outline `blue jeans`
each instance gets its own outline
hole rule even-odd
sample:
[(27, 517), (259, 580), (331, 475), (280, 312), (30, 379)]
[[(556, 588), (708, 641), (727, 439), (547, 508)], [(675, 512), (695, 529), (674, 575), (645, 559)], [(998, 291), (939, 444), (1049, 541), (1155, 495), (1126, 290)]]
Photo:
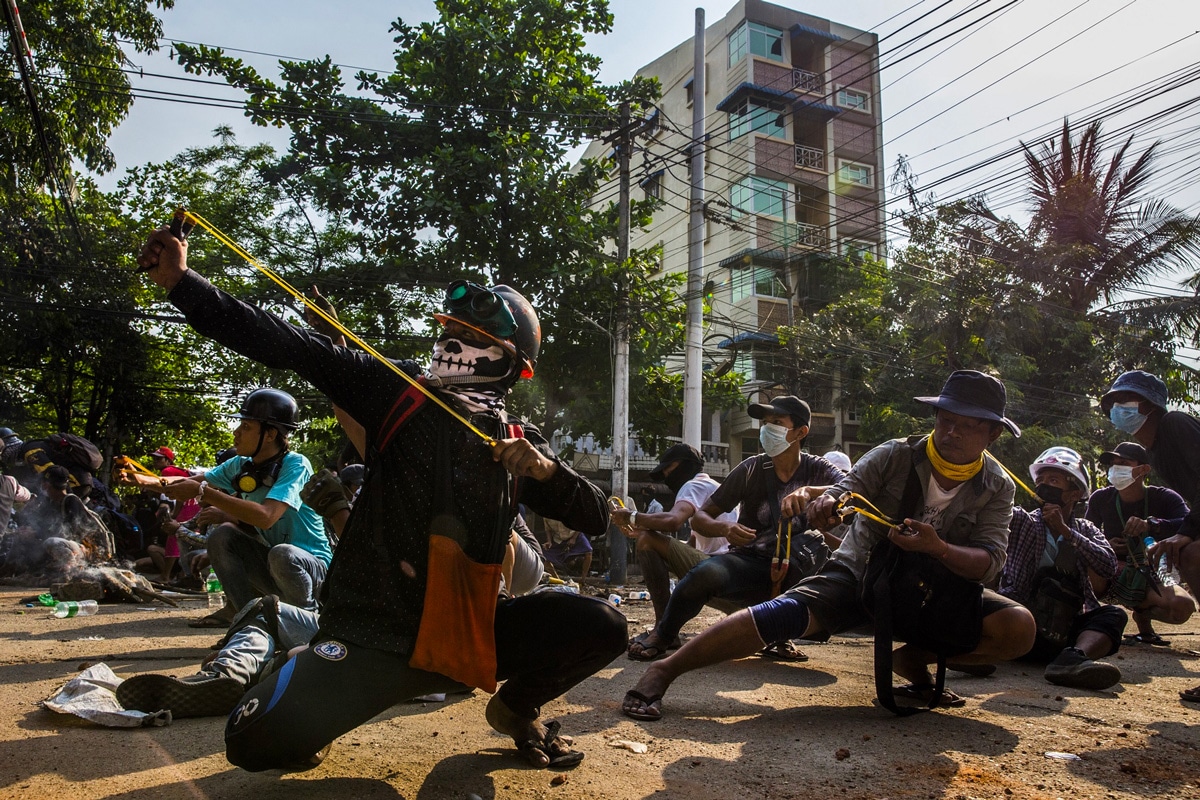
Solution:
[(712, 599), (717, 598), (743, 608), (771, 599), (773, 586), (770, 574), (770, 558), (727, 552), (705, 559), (692, 568), (678, 583), (668, 602), (666, 609), (656, 628), (658, 638), (669, 643), (675, 639), (684, 625), (698, 614)]
[(282, 602), (308, 610), (315, 610), (317, 597), (326, 574), (326, 564), (304, 549), (288, 544), (269, 546), (232, 524), (219, 525), (209, 536), (207, 542), (209, 558), (230, 604), (239, 609), (258, 597), (275, 593)]
[(285, 651), (297, 646), (306, 644), (317, 634), (320, 620), (316, 611), (310, 611), (280, 602), (278, 618), (279, 641), (275, 640), (267, 631), (267, 623), (261, 619), (239, 630), (204, 669), (237, 680), (245, 687), (257, 682), (263, 669), (280, 649)]

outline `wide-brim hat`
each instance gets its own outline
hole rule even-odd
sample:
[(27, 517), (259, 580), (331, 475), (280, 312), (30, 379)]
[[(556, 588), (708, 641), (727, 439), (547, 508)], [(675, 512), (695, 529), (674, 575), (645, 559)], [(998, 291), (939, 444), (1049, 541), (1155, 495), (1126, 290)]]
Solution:
[(1136, 442), (1122, 442), (1111, 451), (1106, 451), (1099, 456), (1099, 463), (1106, 468), (1110, 466), (1117, 457), (1136, 461), (1140, 465), (1149, 463), (1148, 453), (1144, 446)]
[(914, 397), (916, 401), (963, 416), (985, 419), (1001, 423), (1015, 437), (1019, 438), (1021, 434), (1019, 427), (1005, 416), (1006, 391), (1003, 383), (996, 378), (974, 370), (959, 370), (952, 373), (946, 381), (939, 395), (930, 397)]
[(1168, 397), (1167, 388), (1164, 382), (1156, 376), (1142, 370), (1131, 370), (1120, 375), (1101, 399), (1101, 407), (1106, 415), (1114, 402), (1114, 395), (1123, 392), (1132, 392), (1159, 408), (1166, 409)]
[(694, 447), (685, 443), (679, 443), (669, 448), (662, 456), (657, 466), (647, 475), (652, 481), (660, 481), (664, 480), (664, 470), (671, 464), (675, 462), (692, 463), (703, 469), (704, 461), (700, 452)]

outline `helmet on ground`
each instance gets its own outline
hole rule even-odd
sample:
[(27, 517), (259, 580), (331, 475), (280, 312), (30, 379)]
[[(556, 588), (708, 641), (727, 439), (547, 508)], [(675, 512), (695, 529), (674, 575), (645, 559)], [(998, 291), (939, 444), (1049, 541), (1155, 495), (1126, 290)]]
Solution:
[(1081, 455), (1071, 448), (1059, 446), (1053, 446), (1044, 451), (1029, 468), (1030, 475), (1036, 482), (1039, 472), (1047, 468), (1058, 469), (1072, 476), (1079, 484), (1082, 489), (1084, 498), (1090, 494), (1090, 482), (1087, 471), (1083, 465)]
[(264, 425), (274, 428), (284, 435), (297, 428), (298, 405), (291, 395), (283, 391), (270, 388), (261, 388), (253, 391), (245, 398), (238, 413), (230, 415), (238, 419), (258, 421)]
[(501, 345), (515, 357), (520, 367), (520, 377), (532, 379), (541, 341), (540, 323), (535, 311), (527, 299), (511, 287), (504, 285), (487, 288), (466, 280), (455, 280), (447, 289), (444, 312), (434, 314), (434, 318), (443, 325), (452, 320), (480, 333)]

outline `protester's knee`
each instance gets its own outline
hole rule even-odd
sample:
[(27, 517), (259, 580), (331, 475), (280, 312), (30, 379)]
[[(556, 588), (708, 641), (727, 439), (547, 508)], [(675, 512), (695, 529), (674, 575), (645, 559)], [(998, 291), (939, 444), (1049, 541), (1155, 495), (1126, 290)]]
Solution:
[(298, 567), (292, 547), (288, 545), (277, 545), (270, 548), (267, 555), (269, 569), (272, 575), (288, 574), (296, 571)]
[(1031, 650), (1036, 638), (1037, 627), (1033, 615), (1024, 607), (1009, 607), (989, 615), (983, 619), (983, 635), (991, 656), (999, 660), (1009, 660), (1021, 657)]
[(218, 560), (230, 554), (235, 537), (243, 535), (236, 527), (228, 524), (221, 524), (214, 529), (207, 538), (206, 544), (210, 560)]
[(1189, 593), (1178, 591), (1167, 605), (1167, 617), (1164, 621), (1168, 624), (1179, 625), (1187, 622), (1196, 610), (1196, 603)]
[(596, 645), (601, 651), (608, 653), (615, 657), (625, 651), (628, 641), (628, 620), (616, 608), (605, 602), (597, 602), (592, 610), (591, 624), (593, 627)]
[(701, 562), (691, 569), (677, 584), (675, 592), (684, 597), (698, 597), (704, 600), (718, 592), (728, 582), (728, 574), (713, 558)]

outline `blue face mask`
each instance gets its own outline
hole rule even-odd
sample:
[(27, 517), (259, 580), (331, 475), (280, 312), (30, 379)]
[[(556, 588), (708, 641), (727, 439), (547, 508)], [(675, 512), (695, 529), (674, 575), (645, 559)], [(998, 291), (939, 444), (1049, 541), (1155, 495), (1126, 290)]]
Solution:
[(787, 439), (789, 429), (781, 425), (770, 423), (763, 423), (760, 428), (759, 439), (764, 451), (771, 457), (777, 456), (787, 450), (791, 443)]
[(1148, 418), (1148, 415), (1142, 414), (1138, 410), (1140, 404), (1136, 401), (1114, 404), (1110, 409), (1110, 421), (1118, 430), (1133, 435), (1141, 428)]

